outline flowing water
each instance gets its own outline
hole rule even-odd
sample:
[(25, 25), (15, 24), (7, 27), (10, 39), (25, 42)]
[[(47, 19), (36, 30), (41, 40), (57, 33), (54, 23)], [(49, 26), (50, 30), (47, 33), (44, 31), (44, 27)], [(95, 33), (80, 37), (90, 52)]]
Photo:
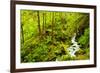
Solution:
[(71, 56), (75, 56), (76, 51), (78, 51), (80, 47), (79, 46), (77, 42), (75, 40), (76, 35), (75, 34), (71, 41), (72, 43), (72, 45), (68, 48), (67, 49), (69, 53)]
[[(71, 57), (75, 57), (76, 55), (75, 56), (76, 51), (78, 51), (80, 47), (76, 41), (75, 40), (76, 35), (75, 34), (72, 38), (71, 43), (72, 41), (72, 45), (68, 48), (66, 49), (69, 53), (71, 56)], [(56, 60), (57, 61), (58, 61), (57, 57)]]

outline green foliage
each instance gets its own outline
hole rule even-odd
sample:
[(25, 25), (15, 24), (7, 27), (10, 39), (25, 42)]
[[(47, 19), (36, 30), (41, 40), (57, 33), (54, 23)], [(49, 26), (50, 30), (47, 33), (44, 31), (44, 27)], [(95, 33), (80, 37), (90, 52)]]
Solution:
[[(60, 12), (44, 11), (22, 10), (20, 11), (21, 15), (21, 32), (20, 30), (21, 36), (20, 34), (21, 40), (20, 38), (21, 42), (21, 62), (38, 62), (55, 61), (59, 61), (76, 60), (80, 60), (89, 59), (89, 31), (89, 14), (87, 13), (69, 12)], [(76, 40), (81, 47), (82, 48), (75, 53), (76, 55), (75, 57), (70, 55), (68, 51), (68, 49), (71, 45), (71, 40), (74, 35), (75, 33), (76, 35)]]
[(83, 35), (79, 38), (79, 42), (81, 45), (82, 46), (85, 48), (87, 48), (89, 45), (89, 28), (86, 28)]

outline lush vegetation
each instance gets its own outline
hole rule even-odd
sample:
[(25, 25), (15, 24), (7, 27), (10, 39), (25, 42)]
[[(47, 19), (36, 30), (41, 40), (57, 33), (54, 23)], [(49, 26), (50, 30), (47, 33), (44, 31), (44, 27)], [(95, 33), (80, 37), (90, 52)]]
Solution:
[[(26, 10), (22, 10), (20, 11), (21, 15), (21, 28), (20, 32), (21, 48), (21, 62), (38, 62), (55, 61), (59, 61), (76, 60), (84, 60), (89, 59), (89, 49), (90, 51), (89, 44), (89, 14), (87, 13), (69, 12), (60, 12), (44, 11)], [(75, 40), (78, 44), (80, 46), (78, 51), (75, 52), (75, 56), (71, 56), (71, 53), (70, 55), (68, 49), (72, 44), (72, 42), (71, 41), (73, 36), (77, 36), (75, 38)]]

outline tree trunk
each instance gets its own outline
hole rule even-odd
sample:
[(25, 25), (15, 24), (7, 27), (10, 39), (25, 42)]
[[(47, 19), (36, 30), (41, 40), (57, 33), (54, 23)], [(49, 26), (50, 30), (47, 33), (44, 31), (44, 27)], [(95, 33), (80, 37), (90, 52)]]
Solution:
[(52, 38), (52, 42), (54, 39), (53, 40), (53, 35), (54, 27), (53, 29), (54, 25), (54, 11), (52, 14), (52, 36), (51, 34)]
[(45, 27), (44, 20), (45, 22), (44, 17), (44, 12), (43, 14), (43, 21), (42, 30), (42, 34), (44, 37), (45, 30), (44, 29)]
[(46, 25), (45, 27), (46, 23), (46, 12), (45, 14), (44, 18), (45, 16), (44, 21), (44, 32), (46, 29)]
[(37, 12), (38, 22), (38, 27), (39, 35), (41, 38), (41, 31), (40, 20), (40, 15), (38, 10)]
[(22, 39), (22, 44), (24, 44), (24, 36), (23, 29), (23, 25), (22, 23), (21, 27)]

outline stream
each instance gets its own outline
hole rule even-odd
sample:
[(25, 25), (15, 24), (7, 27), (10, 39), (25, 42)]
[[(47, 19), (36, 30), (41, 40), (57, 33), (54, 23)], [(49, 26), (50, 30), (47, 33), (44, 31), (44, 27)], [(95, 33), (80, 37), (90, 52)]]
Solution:
[(75, 40), (76, 35), (75, 34), (72, 38), (71, 43), (72, 41), (72, 45), (68, 48), (67, 49), (69, 53), (71, 56), (75, 56), (76, 51), (78, 51), (80, 47), (76, 41)]
[[(72, 45), (68, 48), (65, 49), (69, 52), (69, 53), (71, 57), (75, 57), (76, 55), (75, 56), (76, 50), (77, 52), (80, 48), (80, 44), (79, 46), (78, 44), (75, 40), (76, 36), (75, 34), (72, 38), (71, 43), (72, 41)], [(57, 61), (58, 61), (57, 57), (56, 60)]]

